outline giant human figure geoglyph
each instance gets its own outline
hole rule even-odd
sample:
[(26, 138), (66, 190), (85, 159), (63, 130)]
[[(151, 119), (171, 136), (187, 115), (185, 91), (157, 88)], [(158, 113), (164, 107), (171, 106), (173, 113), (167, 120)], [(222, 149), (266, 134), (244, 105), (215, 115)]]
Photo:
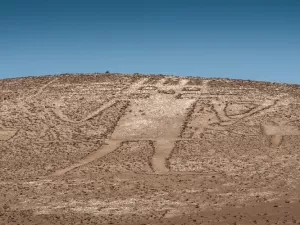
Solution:
[[(206, 129), (219, 129), (224, 130), (236, 121), (252, 115), (271, 106), (275, 101), (267, 101), (251, 110), (246, 114), (229, 118), (224, 113), (225, 105), (224, 101), (219, 101), (218, 97), (210, 96), (209, 91), (207, 86), (208, 80), (204, 80), (201, 86), (198, 86), (198, 92), (193, 91), (189, 93), (188, 98), (181, 98), (175, 97), (181, 94), (188, 81), (187, 79), (182, 79), (175, 85), (165, 85), (165, 79), (160, 79), (155, 85), (146, 85), (148, 79), (145, 78), (138, 81), (124, 91), (114, 99), (106, 103), (98, 110), (90, 115), (91, 116), (109, 107), (117, 100), (130, 101), (129, 107), (126, 113), (119, 121), (112, 134), (103, 147), (80, 161), (66, 168), (59, 170), (52, 174), (53, 176), (61, 175), (76, 168), (87, 164), (113, 151), (120, 146), (123, 141), (140, 141), (142, 140), (154, 142), (155, 152), (152, 161), (153, 172), (158, 174), (170, 172), (166, 162), (174, 146), (176, 140), (182, 139), (181, 134), (188, 110), (198, 99), (206, 95), (213, 98), (209, 100), (213, 106), (214, 112), (218, 114), (219, 122), (217, 127), (211, 126), (217, 122), (210, 120), (210, 116), (203, 115), (198, 118), (199, 121), (194, 121), (200, 133), (205, 132)], [(57, 115), (63, 120), (67, 120), (61, 112), (57, 111)], [(140, 94), (148, 94), (148, 97), (137, 97)], [(130, 99), (131, 94), (136, 97)], [(84, 122), (84, 119), (79, 122)]]
[[(56, 171), (53, 175), (61, 175), (71, 170), (91, 162), (115, 150), (123, 141), (134, 140), (145, 140), (154, 141), (155, 149), (155, 153), (152, 160), (153, 172), (162, 173), (168, 172), (168, 168), (166, 168), (165, 161), (169, 155), (173, 147), (175, 140), (179, 137), (186, 114), (188, 109), (196, 99), (177, 99), (176, 96), (182, 89), (187, 82), (187, 80), (181, 80), (178, 85), (173, 85), (168, 88), (172, 88), (172, 94), (161, 92), (158, 90), (167, 88), (164, 84), (164, 79), (160, 80), (157, 84), (150, 86), (153, 88), (150, 94), (149, 98), (128, 98), (131, 94), (135, 94), (145, 87), (145, 83), (148, 79), (143, 79), (135, 83), (120, 95), (110, 102), (105, 104), (109, 106), (117, 99), (131, 102), (126, 114), (120, 120), (110, 138), (102, 148), (96, 152), (88, 156), (79, 162), (61, 170)], [(68, 121), (62, 113), (57, 110), (56, 113), (62, 119)]]

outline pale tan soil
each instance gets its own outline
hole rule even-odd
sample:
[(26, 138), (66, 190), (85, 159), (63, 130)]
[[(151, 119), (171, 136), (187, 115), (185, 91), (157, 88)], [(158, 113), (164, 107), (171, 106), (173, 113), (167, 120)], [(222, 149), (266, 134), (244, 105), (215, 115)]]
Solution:
[(0, 80), (0, 224), (125, 224), (129, 225), (138, 224), (245, 224), (300, 224), (300, 86), (235, 80), (159, 76), (90, 74), (92, 75), (64, 75)]

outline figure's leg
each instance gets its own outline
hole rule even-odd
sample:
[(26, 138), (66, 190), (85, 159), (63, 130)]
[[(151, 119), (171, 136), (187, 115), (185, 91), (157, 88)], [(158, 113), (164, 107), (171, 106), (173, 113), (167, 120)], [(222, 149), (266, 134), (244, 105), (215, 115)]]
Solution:
[(68, 172), (79, 167), (83, 166), (96, 160), (108, 154), (113, 151), (119, 147), (122, 141), (120, 140), (108, 140), (99, 150), (90, 154), (78, 162), (69, 166), (69, 167), (62, 169), (58, 170), (49, 176), (59, 176), (63, 175)]
[(154, 145), (155, 147), (155, 152), (152, 159), (152, 165), (155, 173), (167, 173), (169, 172), (169, 168), (166, 162), (170, 155), (174, 146), (175, 141), (173, 140), (166, 140), (162, 139), (164, 140), (157, 140)]

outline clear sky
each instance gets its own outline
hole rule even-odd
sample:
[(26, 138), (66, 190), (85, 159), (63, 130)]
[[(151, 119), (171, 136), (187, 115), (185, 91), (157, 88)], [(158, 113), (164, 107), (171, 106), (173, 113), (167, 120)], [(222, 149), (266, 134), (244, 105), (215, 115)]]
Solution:
[(128, 73), (165, 74), (210, 77), (223, 77), (291, 83), (300, 83), (300, 0), (71, 0), (2, 0), (0, 4), (0, 78), (66, 73), (97, 72), (104, 72), (108, 70), (112, 72)]

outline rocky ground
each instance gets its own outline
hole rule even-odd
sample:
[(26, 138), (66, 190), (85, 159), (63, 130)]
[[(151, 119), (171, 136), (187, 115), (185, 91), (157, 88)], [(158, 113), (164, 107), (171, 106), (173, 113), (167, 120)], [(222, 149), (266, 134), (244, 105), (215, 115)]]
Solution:
[(58, 224), (125, 224), (129, 225), (184, 224), (300, 224), (300, 155), (300, 86), (292, 85), (237, 80), (145, 75), (99, 74), (72, 75), (65, 74), (57, 76), (34, 77), (0, 80), (0, 224), (6, 225), (25, 224), (53, 225)]

